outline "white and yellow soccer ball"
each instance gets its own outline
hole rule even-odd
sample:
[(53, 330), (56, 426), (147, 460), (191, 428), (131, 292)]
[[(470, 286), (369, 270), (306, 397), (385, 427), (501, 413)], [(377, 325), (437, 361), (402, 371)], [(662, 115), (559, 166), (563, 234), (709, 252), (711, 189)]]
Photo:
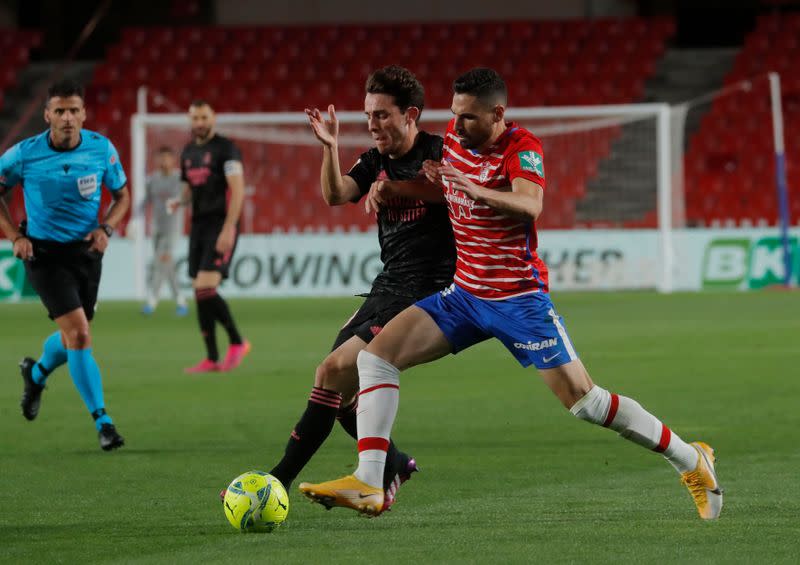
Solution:
[(225, 493), (223, 501), (223, 508), (227, 519), (234, 528), (244, 532), (271, 532), (286, 519), (289, 508), (288, 496), (284, 487), (278, 479), (267, 473), (259, 471), (249, 471), (235, 478), (228, 487)]

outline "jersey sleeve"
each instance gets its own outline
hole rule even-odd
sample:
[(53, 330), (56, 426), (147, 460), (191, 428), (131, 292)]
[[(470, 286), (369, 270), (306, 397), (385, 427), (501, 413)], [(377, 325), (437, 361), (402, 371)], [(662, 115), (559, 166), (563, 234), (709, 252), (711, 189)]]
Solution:
[(545, 189), (545, 176), (543, 158), (543, 151), (541, 143), (536, 138), (526, 138), (511, 146), (505, 160), (506, 176), (511, 183), (516, 178), (522, 178), (528, 180), (537, 184)]
[(11, 188), (22, 182), (22, 152), (19, 144), (16, 144), (6, 151), (0, 158), (0, 188)]
[(243, 173), (242, 157), (241, 152), (237, 146), (233, 142), (229, 141), (223, 155), (223, 171), (225, 176), (236, 175), (242, 175)]
[(378, 174), (378, 164), (377, 151), (370, 150), (362, 154), (356, 162), (345, 175), (354, 179), (359, 189), (360, 194), (359, 198), (367, 193), (377, 178)]
[(106, 169), (103, 178), (103, 183), (109, 190), (114, 191), (122, 189), (127, 183), (127, 177), (124, 171), (117, 151), (112, 142), (109, 139), (106, 160)]

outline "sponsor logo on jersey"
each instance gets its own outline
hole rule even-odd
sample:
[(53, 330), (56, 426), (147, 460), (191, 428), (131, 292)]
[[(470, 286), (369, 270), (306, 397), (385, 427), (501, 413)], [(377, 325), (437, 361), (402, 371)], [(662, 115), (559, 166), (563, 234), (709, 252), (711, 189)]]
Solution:
[(538, 351), (551, 348), (557, 346), (558, 342), (558, 338), (553, 338), (535, 342), (527, 341), (527, 343), (523, 343), (515, 342), (514, 347), (518, 349), (522, 349), (532, 351)]
[(467, 197), (458, 191), (462, 196), (457, 195), (456, 192), (449, 189), (445, 192), (445, 197), (448, 202), (453, 214), (456, 219), (463, 218), (468, 219), (472, 219), (472, 209), (475, 203), (472, 199)]
[(109, 162), (112, 166), (113, 165), (116, 163), (117, 159), (115, 154), (112, 154), (110, 157)]
[(88, 199), (96, 192), (98, 184), (96, 175), (90, 175), (86, 176), (77, 178), (77, 184), (80, 195), (84, 198)]
[(533, 172), (544, 179), (543, 157), (540, 154), (534, 151), (524, 151), (519, 153), (518, 154), (521, 168), (524, 170)]
[(191, 186), (197, 186), (205, 184), (209, 177), (211, 173), (210, 169), (207, 167), (196, 167), (194, 168), (188, 168), (186, 171), (186, 176)]

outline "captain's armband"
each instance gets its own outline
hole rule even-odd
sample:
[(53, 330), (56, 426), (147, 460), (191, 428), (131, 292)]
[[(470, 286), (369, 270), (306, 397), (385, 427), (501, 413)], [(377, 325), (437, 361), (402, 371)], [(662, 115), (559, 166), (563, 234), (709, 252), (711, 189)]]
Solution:
[(241, 161), (235, 160), (228, 160), (230, 161), (225, 161), (223, 167), (225, 176), (238, 175), (243, 175), (243, 166)]

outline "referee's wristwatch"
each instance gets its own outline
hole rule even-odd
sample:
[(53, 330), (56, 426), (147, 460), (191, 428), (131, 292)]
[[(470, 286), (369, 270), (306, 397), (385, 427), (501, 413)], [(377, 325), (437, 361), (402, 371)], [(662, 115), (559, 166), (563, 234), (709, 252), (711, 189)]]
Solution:
[(114, 229), (113, 227), (106, 223), (103, 223), (98, 226), (105, 232), (108, 237), (110, 237), (113, 235)]

